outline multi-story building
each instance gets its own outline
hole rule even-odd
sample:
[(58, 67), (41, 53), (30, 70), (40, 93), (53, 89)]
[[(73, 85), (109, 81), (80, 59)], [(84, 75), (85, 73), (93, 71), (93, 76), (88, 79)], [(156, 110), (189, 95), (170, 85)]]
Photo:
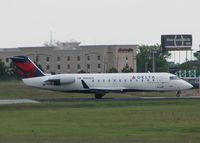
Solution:
[(132, 68), (135, 73), (136, 71), (136, 52), (138, 48), (138, 45), (81, 45), (77, 42), (59, 42), (52, 46), (47, 45), (39, 47), (26, 47), (10, 48), (0, 49), (0, 61), (5, 62), (8, 66), (10, 63), (9, 57), (20, 55), (24, 55), (29, 57), (31, 59), (37, 64), (41, 65), (44, 72), (49, 73), (53, 72), (56, 73), (77, 73), (81, 71), (92, 73), (99, 73), (108, 72), (112, 67), (116, 68), (120, 73), (126, 64), (128, 64)]

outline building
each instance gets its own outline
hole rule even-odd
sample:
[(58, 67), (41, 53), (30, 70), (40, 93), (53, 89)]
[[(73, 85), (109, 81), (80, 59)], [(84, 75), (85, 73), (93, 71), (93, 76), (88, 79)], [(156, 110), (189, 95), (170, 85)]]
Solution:
[(120, 73), (126, 64), (127, 64), (132, 68), (135, 73), (136, 71), (136, 53), (139, 45), (82, 45), (78, 42), (57, 42), (56, 44), (51, 46), (49, 45), (38, 47), (24, 47), (12, 48), (0, 49), (0, 61), (4, 62), (8, 66), (10, 63), (9, 57), (20, 55), (24, 55), (27, 56), (39, 65), (41, 65), (44, 72), (49, 73), (76, 73), (80, 72), (97, 73), (101, 73), (108, 72), (112, 67), (116, 68)]

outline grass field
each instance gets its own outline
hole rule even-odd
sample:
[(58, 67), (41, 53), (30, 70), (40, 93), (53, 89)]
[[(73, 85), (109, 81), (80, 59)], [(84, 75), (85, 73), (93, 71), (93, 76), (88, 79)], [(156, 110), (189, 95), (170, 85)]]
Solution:
[[(111, 102), (106, 101), (74, 102), (50, 103), (27, 104), (9, 105), (0, 105), (0, 143), (48, 143), (104, 143), (174, 143), (200, 143), (200, 100), (177, 100), (155, 101), (127, 101), (119, 102), (115, 101)], [(0, 82), (0, 99), (13, 98), (51, 98), (56, 96), (60, 98), (67, 97), (73, 98), (80, 97), (91, 98), (91, 95), (77, 94), (67, 94), (54, 92), (50, 92), (24, 87), (20, 82)], [(127, 95), (119, 94), (115, 97), (130, 97)], [(116, 94), (109, 94), (108, 97), (112, 97)]]

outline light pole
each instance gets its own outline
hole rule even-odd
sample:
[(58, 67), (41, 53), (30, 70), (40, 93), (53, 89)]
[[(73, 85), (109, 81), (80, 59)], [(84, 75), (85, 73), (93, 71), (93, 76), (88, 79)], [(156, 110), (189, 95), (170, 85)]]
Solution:
[(155, 72), (155, 59), (154, 54), (158, 53), (156, 52), (158, 51), (153, 51), (151, 52), (152, 54), (152, 72)]

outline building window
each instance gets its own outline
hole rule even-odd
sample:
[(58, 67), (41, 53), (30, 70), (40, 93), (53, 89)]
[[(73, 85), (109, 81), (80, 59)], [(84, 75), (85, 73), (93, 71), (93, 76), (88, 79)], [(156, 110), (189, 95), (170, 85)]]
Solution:
[(50, 68), (50, 66), (48, 65), (46, 65), (46, 70), (49, 70)]
[(80, 56), (77, 56), (77, 61), (80, 61)]
[(90, 56), (87, 56), (88, 61), (90, 61)]
[(57, 69), (60, 70), (61, 68), (61, 66), (59, 65), (57, 65)]
[(97, 60), (100, 61), (101, 59), (100, 55), (99, 57), (98, 55)]
[(101, 68), (101, 64), (98, 64), (98, 68), (100, 69)]
[(87, 69), (90, 69), (90, 64), (87, 64)]
[(78, 65), (77, 63), (77, 69), (80, 69), (81, 68), (79, 63)]
[(57, 57), (57, 61), (60, 61), (62, 59), (59, 57)]
[(67, 61), (70, 61), (70, 56), (68, 56), (67, 59)]
[(70, 69), (70, 64), (68, 64), (67, 67), (67, 69)]
[(49, 57), (46, 57), (46, 61), (49, 62)]

